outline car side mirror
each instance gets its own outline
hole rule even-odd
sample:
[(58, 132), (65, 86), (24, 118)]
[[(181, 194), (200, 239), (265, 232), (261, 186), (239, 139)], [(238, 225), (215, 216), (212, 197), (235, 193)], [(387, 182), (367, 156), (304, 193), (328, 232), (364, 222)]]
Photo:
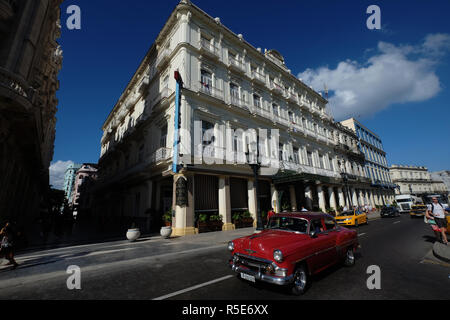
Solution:
[(316, 238), (317, 236), (316, 231), (315, 230), (311, 230), (310, 233), (310, 237), (312, 238)]

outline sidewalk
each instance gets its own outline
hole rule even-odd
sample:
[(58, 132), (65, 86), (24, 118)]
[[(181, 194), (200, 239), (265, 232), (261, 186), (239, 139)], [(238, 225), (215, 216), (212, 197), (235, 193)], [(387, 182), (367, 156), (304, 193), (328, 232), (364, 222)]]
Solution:
[(433, 252), (434, 256), (441, 260), (446, 262), (450, 262), (450, 245), (445, 245), (437, 241), (436, 241), (433, 246)]

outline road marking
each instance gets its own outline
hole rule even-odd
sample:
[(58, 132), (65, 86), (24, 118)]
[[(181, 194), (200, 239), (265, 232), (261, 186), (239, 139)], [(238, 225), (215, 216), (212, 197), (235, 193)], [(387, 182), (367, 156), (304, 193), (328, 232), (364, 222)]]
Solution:
[(362, 233), (358, 234), (358, 236), (362, 236), (366, 234), (367, 233)]
[(194, 286), (181, 290), (177, 291), (173, 293), (158, 297), (151, 300), (162, 300), (178, 295), (206, 286), (234, 277), (233, 275), (229, 275), (217, 279)]
[(395, 224), (400, 223), (402, 221), (397, 221), (392, 224)]

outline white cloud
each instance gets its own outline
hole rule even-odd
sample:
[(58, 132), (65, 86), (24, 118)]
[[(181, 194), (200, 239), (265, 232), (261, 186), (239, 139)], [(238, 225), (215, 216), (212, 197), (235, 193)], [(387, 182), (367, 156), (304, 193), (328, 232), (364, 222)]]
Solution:
[(340, 62), (334, 70), (327, 67), (321, 67), (314, 70), (308, 69), (298, 75), (307, 85), (311, 85), (315, 90), (322, 91), (325, 83), (331, 94), (329, 99), (332, 112), (337, 121), (349, 117), (368, 116), (376, 113), (396, 103), (418, 102), (433, 98), (441, 89), (440, 81), (435, 72), (436, 67), (440, 60), (450, 49), (450, 34), (431, 34), (426, 36), (423, 42), (418, 45), (396, 45), (384, 42), (379, 42), (374, 54), (363, 64), (349, 60)]
[(64, 183), (64, 178), (65, 172), (67, 168), (69, 165), (75, 163), (71, 160), (65, 161), (58, 160), (57, 162), (51, 164), (49, 169), (50, 175), (50, 183), (54, 189), (63, 189)]

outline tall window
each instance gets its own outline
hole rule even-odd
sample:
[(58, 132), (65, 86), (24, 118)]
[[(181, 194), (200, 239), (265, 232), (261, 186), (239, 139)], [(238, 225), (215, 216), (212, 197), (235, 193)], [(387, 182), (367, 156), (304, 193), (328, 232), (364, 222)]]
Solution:
[(261, 97), (257, 94), (253, 94), (253, 105), (256, 107), (261, 107)]
[(313, 166), (312, 153), (313, 152), (307, 151), (307, 159), (308, 163), (306, 163), (310, 166)]
[(324, 156), (323, 155), (319, 155), (319, 162), (320, 168), (325, 169), (324, 158)]
[(167, 141), (167, 125), (166, 125), (161, 128), (160, 143), (160, 148), (166, 147)]
[(239, 102), (239, 88), (236, 84), (232, 83), (230, 83), (230, 92), (231, 102), (236, 104), (237, 103)]
[(293, 149), (294, 157), (294, 161), (296, 164), (300, 164), (299, 155), (299, 149), (294, 147)]
[(209, 72), (203, 69), (201, 71), (201, 81), (202, 90), (207, 92), (210, 93), (211, 93), (212, 87), (212, 74)]
[(283, 161), (283, 145), (281, 142), (279, 145), (279, 160), (282, 161)]
[(279, 116), (279, 108), (277, 104), (272, 104), (272, 108), (273, 112), (274, 115)]
[(294, 115), (293, 112), (289, 111), (288, 112), (289, 120), (291, 123), (295, 123), (294, 119)]
[(214, 138), (213, 134), (208, 135), (204, 134), (209, 130), (214, 129), (214, 124), (211, 123), (206, 121), (202, 121), (202, 129), (203, 145), (205, 146), (210, 145), (213, 141), (214, 143)]

